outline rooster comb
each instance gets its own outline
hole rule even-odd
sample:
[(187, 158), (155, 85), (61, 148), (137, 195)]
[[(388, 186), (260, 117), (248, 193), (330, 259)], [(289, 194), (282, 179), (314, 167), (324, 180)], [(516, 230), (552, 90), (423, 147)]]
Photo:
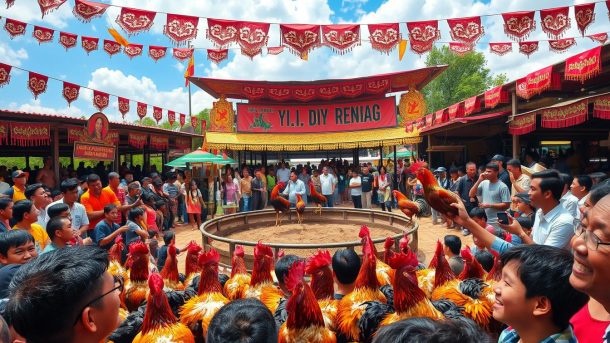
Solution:
[(163, 292), (164, 284), (163, 278), (162, 278), (160, 274), (156, 273), (152, 273), (149, 277), (148, 282), (149, 287), (151, 292), (151, 294), (155, 295), (159, 294)]
[(388, 250), (392, 248), (395, 242), (395, 241), (392, 237), (388, 236), (385, 241), (384, 244), (384, 249)]
[(426, 162), (423, 160), (417, 160), (415, 163), (411, 164), (409, 171), (412, 173), (414, 173), (418, 171), (419, 169), (424, 168), (427, 166), (427, 162)]
[(130, 244), (129, 247), (129, 253), (133, 255), (134, 254), (148, 254), (149, 250), (147, 246), (144, 242), (140, 241), (136, 241), (136, 242)]
[(234, 251), (234, 256), (243, 258), (245, 254), (244, 249), (245, 248), (241, 245), (236, 245)]
[(370, 231), (367, 225), (362, 225), (359, 232), (359, 237), (361, 238), (368, 237), (366, 236), (370, 237)]
[(211, 264), (217, 264), (220, 260), (220, 256), (218, 252), (213, 248), (212, 247), (209, 251), (201, 253), (198, 258), (198, 265), (203, 266)]
[(409, 237), (407, 233), (405, 233), (403, 237), (399, 240), (399, 246), (401, 249), (410, 247), (409, 246), (409, 241), (410, 243)]
[(329, 250), (318, 250), (318, 252), (312, 256), (308, 258), (305, 267), (305, 274), (313, 274), (318, 270), (324, 268), (328, 268), (331, 264), (332, 259)]
[(415, 268), (418, 266), (418, 262), (417, 257), (411, 250), (406, 254), (402, 252), (389, 258), (388, 265), (389, 263), (390, 267), (397, 270), (405, 266)]
[(199, 253), (202, 249), (203, 248), (199, 245), (193, 240), (188, 244), (187, 253), (192, 254), (199, 254)]
[(461, 257), (467, 262), (472, 263), (474, 258), (471, 251), (469, 246), (466, 246), (465, 248), (461, 250)]
[(263, 244), (260, 240), (255, 247), (254, 250), (254, 254), (255, 258), (262, 257), (264, 254), (264, 256), (273, 257), (273, 252), (270, 246)]
[(301, 282), (303, 282), (305, 270), (305, 262), (301, 260), (293, 263), (289, 269), (288, 275), (285, 277), (284, 281), (287, 289), (292, 290)]

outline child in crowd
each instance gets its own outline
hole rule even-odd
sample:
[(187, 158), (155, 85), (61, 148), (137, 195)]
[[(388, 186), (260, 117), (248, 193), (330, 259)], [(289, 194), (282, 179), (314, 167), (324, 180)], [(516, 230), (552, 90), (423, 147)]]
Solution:
[(111, 248), (114, 243), (116, 237), (124, 233), (128, 230), (127, 226), (120, 227), (115, 222), (118, 217), (118, 207), (114, 204), (107, 204), (104, 208), (104, 219), (97, 223), (93, 232), (93, 242), (103, 249), (108, 250)]
[(462, 243), (459, 237), (452, 235), (446, 235), (444, 238), (444, 253), (447, 258), (449, 264), (451, 269), (456, 276), (460, 274), (464, 267), (464, 262), (460, 254), (461, 247)]
[(0, 234), (0, 262), (2, 265), (17, 264), (23, 264), (38, 256), (38, 254), (35, 248), (35, 241), (31, 234), (24, 230), (12, 230)]
[[(476, 207), (470, 210), (469, 216), (480, 226), (484, 228), (489, 232), (496, 235), (496, 229), (492, 226), (487, 223), (487, 216), (484, 209)], [(473, 236), (474, 247), (472, 247), (471, 251), (474, 256), (478, 251), (486, 251), (487, 249), (482, 241), (481, 241), (475, 236)]]
[(128, 229), (125, 233), (125, 246), (126, 248), (132, 243), (138, 240), (144, 241), (149, 238), (149, 234), (141, 225), (144, 221), (144, 211), (141, 207), (137, 207), (131, 209), (128, 214), (128, 219), (126, 225)]
[[(160, 274), (163, 268), (167, 258), (167, 250), (170, 244), (175, 244), (175, 233), (172, 231), (166, 231), (163, 236), (164, 245), (159, 248), (157, 254), (157, 268)], [(176, 247), (176, 251), (177, 255), (186, 249)]]
[(46, 246), (42, 253), (47, 253), (54, 250), (63, 248), (69, 246), (69, 243), (74, 239), (74, 233), (71, 227), (71, 220), (60, 216), (54, 216), (47, 224), (46, 230), (52, 242)]
[(36, 251), (39, 255), (46, 247), (46, 245), (50, 243), (50, 238), (44, 229), (37, 223), (39, 212), (31, 200), (22, 200), (15, 203), (13, 207), (13, 218), (16, 222), (13, 228), (27, 231), (34, 238)]

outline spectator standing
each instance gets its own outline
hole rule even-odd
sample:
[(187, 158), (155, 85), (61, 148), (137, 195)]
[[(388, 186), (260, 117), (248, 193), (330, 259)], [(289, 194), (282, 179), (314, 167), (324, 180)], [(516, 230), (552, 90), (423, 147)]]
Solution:
[(520, 161), (516, 159), (510, 159), (507, 164), (507, 169), (512, 187), (511, 188), (511, 196), (514, 196), (518, 193), (528, 192), (530, 187), (531, 180), (530, 177), (523, 173), (522, 170)]
[(232, 205), (230, 206), (236, 205), (239, 201), (239, 193), (237, 185), (233, 182), (233, 178), (231, 174), (227, 174), (225, 180), (224, 188), (225, 192), (225, 200), (227, 205)]
[(13, 206), (14, 204), (11, 198), (0, 198), (0, 233), (6, 232), (10, 230), (11, 226), (10, 225), (10, 221), (13, 217)]
[[(583, 207), (592, 186), (592, 179), (587, 175), (580, 175), (575, 177), (574, 178), (572, 184), (570, 188), (571, 193), (578, 199), (578, 208)], [(577, 212), (578, 218), (575, 219), (581, 219), (580, 211)]]
[(27, 231), (34, 238), (36, 251), (39, 255), (45, 249), (46, 245), (50, 243), (50, 240), (48, 235), (43, 227), (36, 223), (38, 219), (38, 214), (39, 212), (34, 204), (29, 200), (23, 200), (16, 203), (13, 207), (13, 217), (17, 222), (13, 227), (14, 231), (17, 229)]
[(189, 216), (189, 222), (192, 226), (192, 230), (197, 230), (201, 225), (202, 211), (202, 207), (205, 208), (206, 206), (201, 193), (195, 180), (190, 181), (189, 188), (186, 192), (186, 198), (187, 212)]
[(139, 198), (141, 194), (141, 189), (140, 185), (136, 182), (131, 182), (127, 187), (127, 193), (125, 196), (125, 203), (126, 205), (130, 205), (136, 202)]
[(477, 168), (475, 162), (468, 162), (466, 165), (466, 174), (458, 179), (455, 192), (456, 191), (457, 195), (461, 198), (465, 205), (468, 212), (469, 213), (474, 207), (478, 207), (478, 202), (476, 196), (470, 197), (470, 191), (474, 185), (477, 181)]
[(498, 176), (499, 180), (503, 182), (508, 188), (509, 190), (512, 188), (512, 184), (510, 180), (510, 177), (507, 171), (504, 166), (505, 166), (505, 158), (503, 155), (497, 154), (492, 157), (490, 164), (491, 163), (496, 164), (498, 167)]
[(269, 169), (267, 177), (266, 175), (267, 195), (267, 199), (270, 199), (270, 196), (271, 192), (275, 186), (276, 185), (276, 181), (275, 170), (271, 168), (272, 169)]
[(575, 219), (579, 218), (578, 212), (579, 214), (578, 203), (579, 199), (572, 194), (570, 190), (571, 185), (573, 181), (573, 177), (571, 175), (564, 173), (560, 173), (559, 176), (564, 185), (562, 193), (562, 197), (560, 199), (561, 204)]
[[(436, 180), (440, 187), (445, 189), (449, 189), (450, 183), (447, 177), (447, 171), (445, 167), (438, 167), (434, 172)], [(432, 208), (432, 221), (433, 225), (445, 223), (446, 219), (437, 211)]]
[(386, 174), (386, 167), (381, 166), (379, 170), (378, 183), (378, 194), (379, 202), (382, 211), (392, 212), (391, 197), (391, 185), (390, 174)]
[(252, 178), (250, 175), (248, 168), (243, 168), (242, 173), (242, 177), (240, 181), (240, 185), (242, 204), (242, 211), (247, 212), (251, 210), (252, 206), (251, 202), (252, 194)]
[[(318, 193), (322, 194), (322, 185), (321, 176), (319, 173), (318, 169), (314, 169), (312, 172), (311, 180), (312, 184), (313, 182), (314, 188)], [(328, 169), (327, 170), (328, 175), (333, 176), (332, 174), (328, 173)], [(309, 184), (305, 184), (308, 188)], [(327, 166), (323, 168), (329, 168)]]
[(169, 172), (166, 181), (163, 185), (163, 192), (167, 194), (169, 202), (168, 204), (169, 226), (171, 228), (175, 228), (174, 224), (178, 207), (178, 203), (179, 189), (176, 185), (176, 174), (173, 172)]
[(46, 208), (51, 202), (44, 188), (42, 183), (36, 183), (27, 187), (25, 191), (25, 195), (28, 200), (32, 201), (34, 205), (38, 211), (38, 219), (36, 223), (42, 227), (42, 228), (46, 228)]
[[(507, 210), (509, 208), (511, 201), (509, 188), (502, 182), (498, 178), (499, 169), (498, 164), (490, 163), (485, 167), (485, 172), (481, 173), (478, 179), (469, 192), (469, 197), (473, 198), (477, 195), (481, 197), (481, 202), (478, 206), (486, 210), (485, 211), (488, 219), (487, 222), (498, 230), (501, 229), (498, 223), (497, 213)], [(466, 235), (469, 233), (465, 232), (463, 233)]]
[(251, 201), (252, 199), (252, 210), (262, 210), (264, 207), (264, 203), (263, 192), (267, 193), (266, 192), (266, 188), (263, 180), (263, 176), (259, 167), (255, 171), (255, 178), (253, 178), (251, 184), (252, 196)]
[[(308, 185), (311, 178), (308, 172), (307, 166), (303, 166), (301, 169), (301, 171), (298, 176), (298, 178), (305, 186), (306, 184), (306, 195), (309, 197), (310, 194)], [(307, 204), (307, 200), (305, 199), (304, 200)]]
[(297, 200), (296, 194), (301, 195), (304, 202), (307, 203), (307, 199), (306, 190), (304, 183), (298, 178), (296, 171), (292, 171), (290, 175), (290, 179), (288, 183), (283, 192), (284, 195), (288, 195), (288, 199), (292, 207), (296, 206)]
[[(327, 203), (326, 201), (325, 207), (333, 207), (334, 203), (334, 199), (335, 183), (336, 181), (334, 175), (330, 174), (327, 166), (324, 166), (322, 170), (322, 175), (314, 179), (319, 180), (320, 187), (320, 191), (327, 199)], [(312, 181), (314, 181), (314, 188), (316, 183), (312, 176)]]
[[(72, 230), (78, 231), (78, 234), (85, 239), (89, 228), (89, 219), (87, 215), (85, 207), (81, 204), (77, 202), (78, 194), (78, 182), (74, 179), (68, 179), (61, 182), (60, 189), (63, 195), (63, 198), (48, 205), (46, 209), (47, 210), (53, 205), (63, 203), (68, 206), (71, 219)], [(48, 222), (50, 218), (47, 212), (46, 214), (45, 221)]]
[(349, 182), (350, 194), (355, 208), (362, 208), (362, 181), (360, 176), (356, 170), (352, 171), (352, 176)]
[(53, 170), (52, 158), (47, 157), (44, 160), (42, 169), (38, 171), (35, 181), (38, 183), (41, 183), (51, 189), (55, 189), (56, 185), (56, 176)]
[[(169, 208), (170, 206), (169, 195), (163, 191), (163, 182), (158, 175), (153, 179), (152, 186), (153, 184), (153, 189), (152, 193), (155, 200), (155, 203), (157, 210), (161, 210), (163, 215), (163, 221), (161, 227), (158, 228), (161, 230), (169, 230), (171, 226), (170, 223), (169, 212), (170, 212)], [(159, 205), (160, 201), (163, 204)]]
[(5, 192), (6, 192), (12, 187), (6, 182), (5, 181), (5, 177), (1, 172), (0, 174), (0, 198), (2, 198)]
[(87, 178), (88, 189), (81, 197), (81, 203), (86, 209), (90, 224), (90, 228), (94, 228), (98, 222), (102, 220), (104, 216), (104, 206), (108, 204), (112, 204), (116, 205), (120, 212), (122, 210), (120, 202), (113, 191), (109, 188), (103, 188), (100, 178), (97, 174), (90, 174)]
[(15, 204), (18, 201), (26, 199), (25, 192), (27, 182), (28, 178), (28, 174), (21, 170), (16, 170), (12, 172), (13, 186), (4, 193), (4, 194), (12, 199)]
[[(151, 194), (147, 193), (142, 196), (142, 206), (145, 211), (145, 213), (147, 229), (153, 231), (159, 231), (162, 226), (163, 220), (157, 220), (157, 212), (154, 198)], [(161, 226), (158, 225), (161, 224)]]
[(362, 208), (367, 209), (371, 209), (372, 204), (371, 199), (372, 199), (372, 195), (374, 176), (369, 173), (369, 169), (366, 165), (362, 168), (361, 183), (360, 181), (361, 187), (361, 196)]
[(268, 198), (269, 200), (267, 189), (267, 180), (266, 169), (264, 166), (260, 167), (261, 181), (262, 179), (263, 186), (261, 190), (262, 202), (262, 207), (263, 209), (267, 207), (268, 203)]
[(286, 162), (280, 162), (280, 167), (277, 171), (277, 180), (280, 182), (288, 183), (289, 179), (290, 179), (290, 171), (287, 167), (286, 169)]

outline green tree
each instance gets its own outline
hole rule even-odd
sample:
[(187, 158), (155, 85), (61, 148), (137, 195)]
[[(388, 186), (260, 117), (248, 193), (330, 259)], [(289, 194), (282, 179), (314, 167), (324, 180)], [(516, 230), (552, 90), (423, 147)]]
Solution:
[(486, 66), (487, 62), (482, 52), (472, 52), (459, 56), (449, 50), (447, 46), (443, 46), (440, 48), (434, 47), (427, 57), (425, 62), (426, 66), (445, 65), (449, 65), (446, 70), (426, 86), (423, 90), (427, 105), (427, 112), (430, 113), (449, 106), (465, 99), (481, 93), (490, 88), (507, 82), (507, 78), (505, 74), (492, 75), (490, 70)]

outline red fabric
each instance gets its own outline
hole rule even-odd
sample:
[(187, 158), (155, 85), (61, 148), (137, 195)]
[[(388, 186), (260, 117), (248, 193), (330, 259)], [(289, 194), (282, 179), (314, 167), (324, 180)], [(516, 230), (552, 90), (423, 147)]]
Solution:
[[(528, 99), (545, 91), (550, 89), (552, 87), (553, 71), (552, 73), (553, 66), (549, 66), (534, 72), (528, 74), (525, 78), (527, 99)], [(557, 81), (559, 79), (556, 77)]]
[[(290, 89), (286, 88), (282, 88), (268, 87), (267, 90), (268, 95), (271, 99), (279, 101), (283, 101), (286, 100), (291, 97), (291, 93)], [(338, 94), (338, 86), (336, 90)]]
[(75, 5), (73, 8), (73, 13), (76, 18), (84, 22), (88, 22), (92, 19), (103, 15), (109, 5), (97, 2), (91, 2), (84, 0), (75, 0)]
[(563, 128), (577, 125), (586, 121), (588, 112), (588, 98), (575, 103), (563, 106), (546, 109), (541, 112), (541, 126), (545, 128)]
[(549, 45), (550, 49), (556, 52), (564, 52), (570, 48), (576, 45), (576, 42), (574, 38), (563, 38), (565, 39), (553, 40), (549, 40)]
[(165, 57), (166, 53), (167, 47), (159, 46), (149, 46), (148, 55), (156, 62), (160, 59)]
[(244, 21), (240, 23), (237, 41), (241, 49), (242, 54), (251, 58), (262, 53), (262, 48), (266, 46), (268, 41), (268, 34), (270, 23), (250, 22)]
[(87, 53), (88, 54), (93, 51), (98, 49), (98, 46), (99, 38), (93, 37), (89, 37), (81, 36), (81, 44), (83, 48)]
[(409, 32), (410, 44), (411, 50), (420, 55), (431, 50), (434, 44), (434, 42), (440, 39), (440, 32), (438, 29), (438, 21), (434, 20), (431, 21), (407, 22), (407, 27)]
[(449, 119), (452, 120), (458, 118), (460, 118), (464, 116), (464, 109), (462, 105), (462, 103), (457, 103), (452, 105), (448, 107), (448, 111)]
[(478, 96), (474, 96), (470, 98), (469, 98), (464, 101), (464, 115), (467, 116), (474, 113), (479, 112), (481, 108), (481, 104), (480, 99)]
[(69, 126), (68, 128), (67, 126), (68, 142), (69, 144), (73, 143), (77, 141), (80, 141), (82, 136), (84, 132), (83, 127), (77, 126)]
[(573, 330), (578, 342), (600, 342), (606, 330), (610, 324), (610, 321), (603, 321), (592, 318), (587, 304), (586, 304), (575, 314), (574, 314), (570, 320)]
[(12, 67), (12, 66), (2, 63), (0, 63), (0, 87), (2, 87), (10, 82), (10, 74)]
[(30, 71), (28, 81), (28, 87), (33, 94), (36, 100), (39, 94), (41, 94), (45, 92), (47, 88), (48, 78), (47, 76), (36, 73)]
[(60, 43), (66, 50), (75, 46), (76, 46), (77, 42), (77, 35), (75, 34), (64, 32), (60, 32), (60, 36), (59, 41)]
[(53, 40), (54, 34), (54, 30), (48, 28), (37, 26), (35, 26), (34, 29), (32, 36), (40, 43), (50, 42)]
[(26, 147), (31, 146), (41, 146), (50, 145), (50, 127), (48, 123), (24, 123), (10, 122), (10, 137), (11, 145)]
[(78, 98), (79, 94), (80, 86), (78, 85), (63, 81), (63, 85), (62, 94), (64, 98), (68, 102), (68, 106), (70, 106), (72, 102), (76, 100)]
[(601, 60), (600, 56), (601, 50), (601, 46), (599, 46), (568, 58), (565, 63), (565, 71), (564, 78), (567, 80), (580, 81), (581, 83), (597, 75), (601, 72)]
[(436, 110), (435, 115), (434, 124), (437, 125), (447, 121), (448, 117), (446, 112), (445, 109), (442, 109), (437, 111)]
[(130, 108), (129, 99), (124, 98), (122, 97), (118, 97), (118, 107), (119, 111), (122, 115), (123, 119), (124, 119), (126, 114), (129, 112)]
[(433, 125), (434, 119), (434, 114), (429, 114), (425, 116), (425, 121), (426, 127), (431, 127)]
[(26, 30), (27, 24), (23, 22), (15, 20), (10, 18), (6, 18), (4, 27), (7, 32), (8, 32), (11, 39), (15, 37), (20, 35), (24, 35)]
[(38, 0), (38, 3), (42, 13), (42, 17), (52, 11), (58, 8), (66, 2), (66, 0)]
[(340, 89), (338, 85), (330, 85), (325, 87), (321, 87), (318, 89), (319, 97), (325, 100), (330, 100), (340, 95)]
[(133, 57), (139, 56), (142, 54), (143, 46), (142, 44), (129, 44), (128, 46), (124, 47), (123, 52), (131, 59), (133, 59)]
[(152, 26), (157, 12), (148, 11), (139, 9), (135, 9), (126, 7), (122, 7), (120, 12), (116, 19), (117, 24), (126, 32), (130, 35), (134, 35), (143, 31), (148, 31)]
[(401, 36), (398, 23), (387, 23), (383, 24), (368, 24), (369, 35), (369, 39), (371, 43), (372, 48), (381, 52), (388, 54), (399, 43)]
[(506, 13), (502, 14), (504, 22), (504, 30), (507, 35), (512, 39), (519, 41), (524, 39), (535, 29), (536, 25), (534, 18), (535, 11), (526, 11), (522, 12), (518, 12)]
[(182, 137), (177, 137), (175, 140), (175, 147), (179, 149), (187, 149), (191, 148), (191, 140), (190, 138)]
[(181, 129), (185, 124), (185, 118), (186, 118), (185, 114), (181, 113), (180, 116), (179, 121)]
[(153, 117), (156, 121), (158, 125), (159, 122), (162, 118), (162, 110), (160, 107), (154, 106), (153, 107)]
[(267, 53), (270, 55), (277, 55), (281, 54), (284, 50), (284, 46), (279, 46), (277, 47), (268, 47), (267, 49)]
[(521, 41), (523, 42), (519, 42), (519, 51), (524, 54), (529, 58), (530, 55), (538, 50), (539, 45), (539, 41)]
[(243, 87), (243, 92), (244, 94), (247, 98), (252, 100), (261, 98), (265, 95), (265, 91), (264, 87), (252, 86), (247, 85)]
[(492, 108), (496, 107), (500, 103), (508, 103), (508, 92), (504, 91), (502, 86), (498, 86), (489, 90), (484, 93), (485, 108)]
[(321, 44), (320, 29), (320, 25), (296, 24), (280, 24), (281, 40), (282, 44), (290, 49), (295, 55), (302, 56), (308, 53), (315, 48), (316, 48)]
[(164, 34), (173, 42), (178, 45), (184, 44), (188, 41), (194, 40), (196, 38), (198, 30), (197, 28), (199, 20), (199, 17), (181, 15), (171, 14), (167, 14), (166, 24), (164, 28)]
[(133, 147), (139, 149), (141, 149), (146, 145), (147, 141), (147, 134), (129, 132), (128, 135), (128, 143)]
[(464, 55), (469, 52), (473, 51), (474, 46), (466, 43), (458, 42), (450, 42), (449, 45), (449, 50), (456, 54), (460, 56)]
[(529, 133), (536, 129), (536, 113), (531, 114), (518, 116), (514, 118), (509, 124), (509, 133), (513, 135), (521, 135)]
[(145, 117), (147, 113), (147, 104), (141, 102), (137, 102), (137, 106), (136, 111), (139, 118), (141, 119)]
[(237, 40), (239, 30), (240, 22), (231, 20), (227, 20), (207, 18), (208, 25), (207, 36), (218, 48), (225, 48), (229, 46), (232, 42), (236, 42)]
[(497, 42), (495, 43), (489, 43), (490, 51), (500, 56), (502, 56), (510, 52), (512, 52), (512, 43), (510, 42)]
[(484, 29), (481, 23), (481, 17), (470, 17), (466, 18), (446, 19), (450, 29), (450, 33), (453, 40), (465, 43), (472, 45), (480, 39), (484, 33)]
[(150, 147), (156, 150), (166, 150), (168, 146), (168, 136), (151, 134), (150, 137)]
[(313, 100), (316, 96), (316, 88), (310, 87), (299, 87), (294, 89), (293, 93), (293, 97), (297, 100), (301, 101), (306, 102)]
[(550, 39), (559, 39), (565, 32), (565, 31), (571, 27), (571, 21), (569, 15), (569, 7), (563, 7), (559, 8), (545, 9), (540, 10), (541, 23), (542, 29), (548, 35)]
[(6, 8), (8, 9), (12, 7), (14, 5), (14, 1), (16, 0), (5, 0), (6, 4)]
[(104, 41), (103, 50), (107, 52), (110, 57), (115, 54), (119, 53), (121, 50), (121, 45), (113, 40), (109, 40), (105, 39)]
[(603, 45), (607, 41), (608, 37), (608, 34), (606, 33), (599, 33), (595, 34), (587, 35), (587, 37), (594, 41), (598, 42)]
[(526, 77), (523, 77), (523, 78), (516, 80), (516, 95), (517, 95), (522, 98), (526, 99), (528, 98), (527, 87)]
[(413, 122), (410, 122), (406, 124), (406, 129), (404, 130), (408, 133), (409, 133), (413, 131), (413, 126), (414, 128)]
[(198, 124), (198, 118), (195, 116), (191, 115), (190, 117), (191, 125), (193, 129), (197, 128)]
[(183, 61), (191, 58), (192, 55), (194, 50), (191, 48), (174, 48), (173, 47), (172, 52), (173, 57), (180, 61)]
[(384, 78), (385, 79), (370, 80), (365, 83), (365, 89), (367, 93), (372, 94), (377, 94), (388, 91), (389, 89), (390, 84), (389, 80)]
[(323, 44), (330, 47), (334, 51), (341, 54), (351, 50), (354, 46), (358, 46), (361, 44), (360, 37), (360, 24), (341, 24), (337, 25), (321, 25)]
[(108, 106), (109, 102), (109, 94), (107, 93), (96, 90), (94, 90), (93, 93), (93, 105), (101, 112)]
[[(0, 123), (0, 144), (4, 144), (3, 145), (8, 143), (8, 132), (10, 131), (9, 124), (5, 122), (4, 123)], [(6, 223), (8, 226), (8, 221)]]
[(347, 84), (343, 84), (340, 86), (341, 94), (345, 97), (352, 98), (357, 97), (363, 94), (364, 90), (364, 86), (360, 83), (345, 83)]
[(228, 49), (207, 49), (207, 56), (208, 60), (209, 60), (217, 64), (218, 64), (222, 61), (228, 58)]
[(603, 119), (610, 119), (610, 95), (605, 95), (597, 97), (596, 97), (594, 101), (593, 113), (593, 117)]
[(586, 30), (589, 25), (594, 22), (595, 18), (595, 13), (594, 11), (595, 7), (595, 3), (588, 3), (586, 4), (574, 5), (575, 11), (575, 17), (578, 29), (579, 29), (580, 33), (584, 36)]
[(173, 111), (168, 111), (167, 114), (169, 124), (173, 127), (173, 125), (175, 121), (175, 112)]

